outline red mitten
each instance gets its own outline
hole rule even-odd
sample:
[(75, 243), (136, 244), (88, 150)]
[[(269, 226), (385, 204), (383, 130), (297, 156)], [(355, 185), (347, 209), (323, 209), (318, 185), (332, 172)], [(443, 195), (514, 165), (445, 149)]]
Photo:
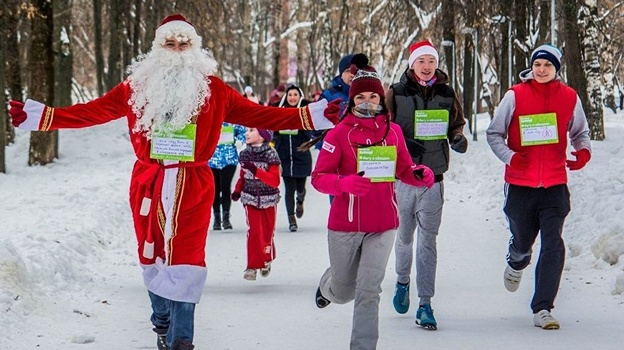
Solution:
[(527, 170), (529, 167), (529, 163), (527, 154), (525, 153), (516, 152), (512, 157), (510, 164), (511, 167), (516, 169), (519, 170)]
[(331, 122), (335, 125), (336, 124), (340, 121), (340, 104), (342, 100), (341, 98), (330, 101), (324, 111), (324, 116)]
[(423, 186), (427, 186), (425, 187), (430, 188), (433, 186), (434, 182), (434, 175), (431, 169), (428, 167), (424, 165), (417, 165), (413, 167), (413, 171), (414, 177), (418, 180), (422, 182)]
[(231, 193), (230, 197), (232, 201), (238, 201), (241, 197), (241, 193), (239, 192), (235, 192)]
[(366, 195), (372, 187), (371, 179), (363, 177), (364, 173), (363, 171), (358, 173), (345, 176), (339, 178), (338, 183), (338, 187), (340, 191), (360, 196)]
[(9, 110), (9, 115), (10, 113), (12, 123), (14, 127), (19, 127), (19, 125), (23, 123), (27, 118), (27, 114), (23, 111), (24, 105), (25, 104), (19, 101), (11, 100), (10, 99), (9, 104), (11, 107)]
[(591, 154), (588, 149), (583, 148), (582, 150), (576, 151), (571, 152), (572, 155), (576, 157), (576, 160), (566, 160), (566, 164), (569, 169), (572, 170), (579, 170), (585, 166), (589, 161), (591, 157)]

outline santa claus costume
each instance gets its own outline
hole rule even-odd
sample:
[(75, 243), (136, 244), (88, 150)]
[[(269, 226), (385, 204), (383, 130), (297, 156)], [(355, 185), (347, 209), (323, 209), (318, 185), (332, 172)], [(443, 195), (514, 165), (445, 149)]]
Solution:
[(202, 41), (192, 25), (181, 14), (166, 17), (157, 29), (151, 51), (140, 57), (128, 67), (128, 78), (103, 96), (92, 101), (61, 108), (54, 108), (32, 100), (27, 100), (24, 106), (12, 100), (11, 116), (21, 129), (46, 131), (69, 128), (83, 128), (126, 117), (133, 148), (137, 158), (131, 176), (129, 197), (144, 280), (152, 301), (152, 321), (159, 336), (159, 347), (169, 349), (192, 349), (194, 305), (199, 302), (206, 278), (205, 251), (214, 187), (213, 175), (207, 164), (219, 142), (222, 122), (276, 130), (289, 129), (325, 129), (333, 127), (333, 123), (323, 115), (328, 102), (312, 104), (304, 108), (290, 109), (265, 107), (250, 101), (214, 75), (218, 64), (207, 51), (201, 49)]

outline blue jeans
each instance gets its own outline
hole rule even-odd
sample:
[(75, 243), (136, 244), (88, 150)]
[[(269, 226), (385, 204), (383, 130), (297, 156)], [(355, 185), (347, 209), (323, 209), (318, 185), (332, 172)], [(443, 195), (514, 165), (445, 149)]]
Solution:
[(155, 327), (163, 328), (167, 328), (167, 344), (170, 348), (173, 342), (178, 339), (186, 340), (192, 344), (194, 331), (194, 316), (195, 304), (193, 303), (175, 301), (164, 298), (148, 291), (153, 312), (151, 317), (151, 321)]

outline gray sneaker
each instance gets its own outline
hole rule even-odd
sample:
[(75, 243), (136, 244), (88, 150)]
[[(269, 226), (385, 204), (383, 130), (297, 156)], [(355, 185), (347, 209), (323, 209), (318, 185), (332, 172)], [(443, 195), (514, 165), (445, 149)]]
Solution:
[(507, 265), (504, 274), (504, 284), (506, 289), (511, 292), (516, 292), (519, 287), (523, 271), (521, 270), (516, 270)]
[(550, 330), (559, 329), (560, 327), (559, 321), (554, 318), (551, 313), (547, 310), (542, 310), (537, 313), (533, 316), (534, 325), (543, 329)]

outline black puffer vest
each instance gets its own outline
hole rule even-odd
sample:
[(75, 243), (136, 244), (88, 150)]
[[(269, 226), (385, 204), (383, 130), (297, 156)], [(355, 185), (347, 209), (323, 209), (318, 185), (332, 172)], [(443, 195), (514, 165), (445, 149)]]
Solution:
[[(414, 118), (416, 110), (424, 110), (447, 109), (450, 113), (454, 102), (455, 96), (453, 90), (440, 79), (432, 86), (422, 86), (406, 75), (406, 71), (401, 78), (399, 83), (396, 83), (391, 86), (394, 92), (394, 122), (400, 125), (407, 142), (414, 141)], [(425, 150), (421, 155), (411, 153), (414, 163), (426, 165), (433, 171), (436, 176), (436, 181), (442, 181), (442, 176), (449, 168), (449, 146), (448, 139), (436, 140), (415, 140), (417, 142), (424, 146)]]

